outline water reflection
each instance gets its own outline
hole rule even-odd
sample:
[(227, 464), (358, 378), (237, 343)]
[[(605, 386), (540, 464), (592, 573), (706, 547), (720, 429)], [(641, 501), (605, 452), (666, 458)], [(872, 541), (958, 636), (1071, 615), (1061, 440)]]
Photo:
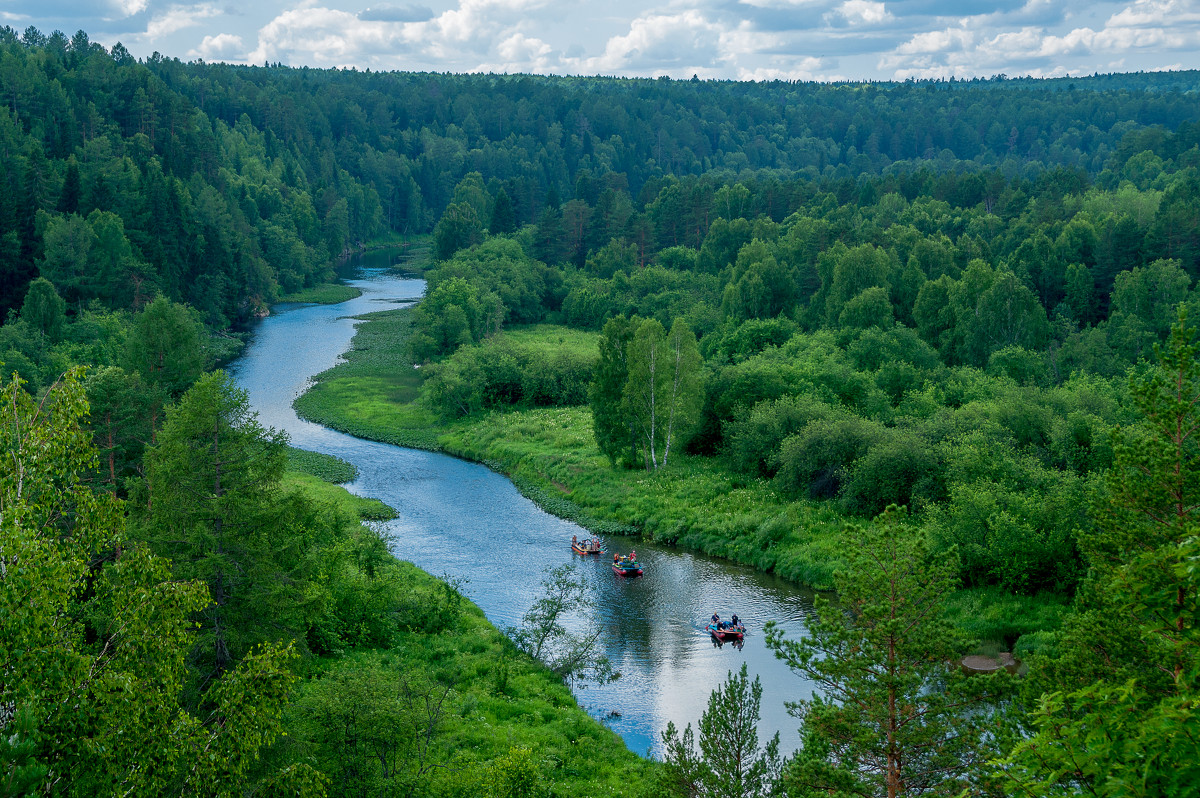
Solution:
[[(398, 555), (433, 573), (468, 580), (465, 591), (498, 627), (516, 625), (537, 596), (540, 575), (496, 566), (517, 559), (550, 567), (571, 562), (588, 578), (606, 653), (623, 674), (619, 682), (577, 690), (580, 702), (619, 733), (634, 752), (659, 751), (660, 733), (671, 720), (680, 728), (698, 722), (710, 692), (744, 661), (763, 686), (761, 738), (780, 730), (785, 752), (797, 745), (795, 721), (787, 714), (783, 703), (808, 696), (812, 690), (763, 646), (763, 624), (774, 619), (791, 637), (799, 636), (812, 609), (811, 595), (765, 573), (619, 536), (605, 540), (607, 555), (575, 556), (570, 547), (571, 536), (588, 537), (587, 531), (543, 512), (517, 492), (511, 482), (483, 467), (441, 455), (359, 440), (298, 419), (290, 403), (309, 386), (311, 377), (335, 364), (350, 343), (356, 321), (349, 317), (394, 306), (420, 297), (424, 282), (377, 270), (354, 282), (364, 295), (340, 306), (284, 306), (261, 324), (245, 354), (229, 369), (246, 391), (263, 424), (287, 431), (294, 445), (339, 456), (357, 465), (361, 476), (348, 488), (361, 495), (377, 497), (396, 508), (401, 516), (387, 525)], [(742, 645), (714, 644), (705, 627), (714, 610), (725, 617), (736, 611), (748, 630)], [(636, 548), (645, 576), (634, 578), (617, 576), (611, 569), (611, 554)], [(386, 266), (387, 254), (377, 256)]]

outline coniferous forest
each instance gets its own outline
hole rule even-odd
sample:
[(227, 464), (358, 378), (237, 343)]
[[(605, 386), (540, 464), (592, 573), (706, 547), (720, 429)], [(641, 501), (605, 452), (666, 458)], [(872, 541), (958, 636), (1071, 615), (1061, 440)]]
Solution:
[[(1200, 340), (1200, 72), (835, 84), (370, 72), (142, 59), (76, 35), (0, 30), (0, 795), (815, 796), (1200, 796)], [(302, 415), (364, 437), (438, 449), (493, 465), (546, 508), (588, 526), (724, 557), (827, 592), (804, 639), (767, 628), (766, 645), (818, 691), (792, 708), (803, 747), (786, 752), (754, 735), (762, 686), (732, 672), (696, 728), (664, 730), (662, 762), (637, 756), (576, 704), (575, 679), (615, 677), (590, 640), (561, 625), (579, 586), (557, 571), (521, 628), (497, 631), (456, 584), (394, 558), (378, 523), (394, 511), (336, 487), (354, 477), (349, 464), (289, 447), (287, 436), (259, 424), (243, 391), (223, 372), (275, 302), (337, 296), (335, 265), (347, 254), (389, 244), (420, 252), (427, 293), (417, 306), (364, 324), (355, 348), (375, 354), (327, 373), (297, 405)], [(964, 675), (961, 656), (1005, 651), (1023, 662), (1018, 674)]]

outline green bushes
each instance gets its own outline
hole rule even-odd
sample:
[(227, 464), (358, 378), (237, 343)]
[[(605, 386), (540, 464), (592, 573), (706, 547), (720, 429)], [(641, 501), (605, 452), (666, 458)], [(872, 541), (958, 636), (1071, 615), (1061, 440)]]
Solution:
[(597, 357), (595, 351), (580, 351), (577, 347), (558, 345), (551, 339), (513, 339), (505, 334), (461, 349), (445, 361), (427, 366), (423, 394), (430, 407), (442, 418), (457, 418), (483, 409), (514, 405), (527, 406), (570, 406), (586, 404)]

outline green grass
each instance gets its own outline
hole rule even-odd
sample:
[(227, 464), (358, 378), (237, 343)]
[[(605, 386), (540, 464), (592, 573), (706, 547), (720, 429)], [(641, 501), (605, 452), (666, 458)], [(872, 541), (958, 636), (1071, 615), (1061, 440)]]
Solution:
[(285, 489), (299, 489), (320, 501), (333, 506), (350, 518), (358, 518), (364, 521), (384, 521), (397, 517), (397, 513), (392, 507), (377, 499), (360, 497), (350, 493), (342, 487), (307, 473), (291, 470), (284, 474), (283, 485)]
[(341, 484), (354, 480), (358, 474), (357, 468), (353, 464), (332, 455), (304, 450), (288, 446), (288, 470), (302, 472), (334, 484)]
[(948, 602), (947, 617), (984, 646), (993, 646), (1000, 650), (1011, 651), (1018, 638), (1034, 635), (1059, 628), (1069, 608), (1069, 599), (1059, 595), (1044, 593), (1032, 597), (1011, 594), (994, 587), (982, 587), (959, 590)]
[[(733, 472), (716, 459), (672, 453), (670, 467), (654, 472), (613, 469), (596, 446), (587, 407), (517, 409), (494, 411), (442, 424), (418, 402), (421, 375), (406, 355), (410, 309), (371, 314), (359, 328), (346, 362), (318, 376), (318, 384), (295, 403), (304, 418), (365, 438), (444, 452), (483, 463), (510, 477), (521, 492), (552, 514), (574, 521), (596, 533), (637, 534), (660, 542), (710, 554), (778, 574), (789, 581), (821, 590), (833, 588), (833, 575), (843, 564), (843, 527), (852, 520), (829, 503), (791, 499), (776, 492), (765, 482)], [(1017, 636), (1059, 627), (1068, 603), (1060, 596), (1017, 597), (992, 588), (959, 591), (950, 603), (948, 615), (963, 630), (986, 645), (1010, 645)], [(505, 331), (518, 346), (594, 348), (596, 335), (548, 325)]]
[(539, 324), (505, 330), (502, 334), (505, 339), (518, 348), (569, 353), (584, 359), (597, 359), (599, 333), (572, 329), (556, 325)]
[(315, 377), (313, 387), (294, 402), (294, 406), (301, 417), (356, 436), (415, 448), (438, 449), (434, 416), (416, 402), (422, 377), (408, 357), (405, 346), (411, 323), (411, 314), (406, 308), (369, 314), (368, 321), (360, 325), (351, 348), (344, 356), (345, 362)]
[[(310, 660), (297, 702), (327, 674), (373, 662), (387, 669), (419, 674), (435, 682), (452, 685), (435, 745), (438, 756), (452, 765), (432, 772), (423, 795), (485, 795), (495, 770), (513, 749), (530, 750), (549, 794), (570, 798), (641, 795), (643, 783), (659, 766), (630, 752), (619, 736), (581, 710), (567, 686), (541, 664), (518, 651), (473, 603), (463, 597), (450, 621), (437, 631), (401, 629), (386, 649), (353, 649), (340, 656)], [(403, 586), (398, 610), (402, 618), (428, 610), (430, 602), (451, 595), (444, 583), (408, 562), (393, 559), (391, 584)], [(308, 474), (288, 472), (284, 485), (304, 491), (346, 513), (362, 513), (369, 502)], [(285, 721), (292, 742), (308, 753), (320, 745), (293, 704)]]
[(362, 294), (361, 290), (351, 286), (338, 283), (325, 283), (281, 296), (277, 302), (282, 303), (338, 304), (356, 298)]

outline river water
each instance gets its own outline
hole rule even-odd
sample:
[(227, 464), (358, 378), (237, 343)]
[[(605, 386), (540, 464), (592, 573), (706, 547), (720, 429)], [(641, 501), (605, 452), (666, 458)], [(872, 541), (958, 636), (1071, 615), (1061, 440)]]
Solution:
[[(792, 638), (799, 636), (812, 612), (812, 595), (769, 575), (723, 561), (620, 537), (607, 540), (609, 553), (636, 549), (646, 575), (630, 579), (615, 576), (603, 557), (574, 555), (569, 546), (571, 535), (588, 536), (584, 529), (545, 513), (519, 493), (508, 479), (484, 467), (444, 455), (361, 440), (297, 418), (291, 402), (310, 386), (312, 376), (334, 365), (350, 344), (357, 322), (351, 316), (397, 307), (420, 298), (425, 282), (373, 267), (368, 258), (352, 282), (364, 294), (342, 305), (281, 305), (258, 326), (249, 347), (228, 369), (247, 394), (263, 425), (286, 431), (294, 446), (335, 455), (356, 465), (360, 476), (346, 488), (357, 494), (380, 499), (397, 510), (400, 516), (387, 524), (395, 554), (433, 574), (467, 580), (463, 590), (499, 628), (516, 625), (538, 595), (542, 568), (575, 561), (588, 578), (608, 655), (623, 675), (616, 683), (575, 690), (581, 705), (620, 735), (633, 752), (661, 755), (660, 734), (670, 720), (680, 729), (698, 722), (711, 692), (744, 663), (762, 683), (760, 742), (779, 731), (782, 751), (788, 755), (799, 745), (795, 719), (787, 714), (785, 702), (809, 697), (812, 687), (774, 657), (763, 643), (763, 623), (774, 619)], [(749, 630), (743, 647), (717, 646), (703, 629), (714, 610), (724, 618), (737, 611)]]

